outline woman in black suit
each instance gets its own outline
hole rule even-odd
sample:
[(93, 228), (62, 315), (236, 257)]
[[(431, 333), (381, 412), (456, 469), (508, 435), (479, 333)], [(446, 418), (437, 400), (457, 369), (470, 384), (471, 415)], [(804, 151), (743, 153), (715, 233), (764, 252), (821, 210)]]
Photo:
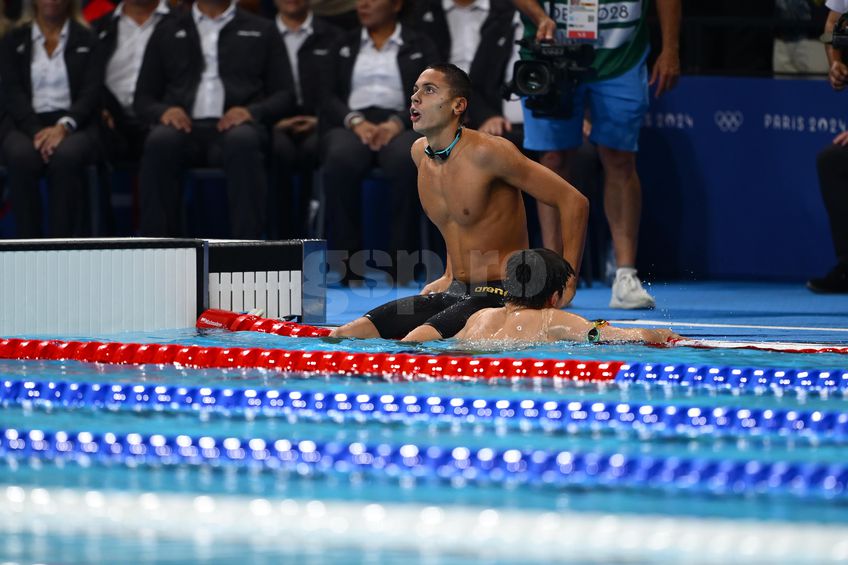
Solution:
[(0, 71), (13, 127), (2, 142), (2, 151), (8, 170), (13, 212), (19, 237), (30, 238), (43, 236), (41, 203), (38, 182), (42, 173), (47, 177), (49, 208), (49, 236), (68, 237), (80, 235), (81, 202), (85, 200), (83, 185), (85, 168), (94, 158), (93, 136), (88, 130), (94, 123), (101, 92), (103, 65), (96, 37), (82, 21), (77, 0), (33, 0), (20, 25), (11, 30), (3, 40), (0, 55)]
[[(357, 0), (357, 12), (362, 27), (345, 34), (334, 47), (333, 58), (334, 68), (330, 75), (332, 86), (324, 101), (319, 119), (322, 131), (323, 183), (326, 198), (330, 249), (346, 251), (350, 255), (361, 249), (361, 184), (372, 168), (378, 166), (390, 182), (392, 190), (392, 233), (389, 249), (393, 265), (397, 263), (399, 251), (416, 252), (419, 248), (417, 240), (420, 209), (417, 193), (417, 172), (410, 156), (411, 147), (418, 135), (411, 128), (409, 109), (412, 87), (419, 74), (439, 56), (430, 38), (398, 23), (404, 0)], [(364, 273), (351, 273), (349, 268), (344, 280), (361, 279)], [(396, 272), (401, 279), (410, 279), (413, 273)]]

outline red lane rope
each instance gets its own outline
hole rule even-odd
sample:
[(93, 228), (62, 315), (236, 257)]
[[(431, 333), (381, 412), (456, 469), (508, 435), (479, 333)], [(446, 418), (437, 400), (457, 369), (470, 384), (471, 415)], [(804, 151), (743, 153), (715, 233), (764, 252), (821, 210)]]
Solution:
[(51, 340), (32, 340), (8, 338), (0, 340), (0, 359), (71, 360), (109, 364), (171, 364), (196, 368), (260, 368), (288, 372), (326, 374), (448, 378), (558, 378), (583, 381), (609, 381), (615, 378), (622, 366), (623, 362), (610, 362), (522, 358), (497, 358), (462, 356), (308, 351), (273, 349), (208, 347), (195, 345), (86, 342)]
[(224, 310), (208, 309), (201, 314), (196, 323), (196, 327), (200, 329), (210, 329), (215, 328), (233, 331), (251, 331), (296, 337), (321, 337), (330, 335), (332, 330), (298, 323), (265, 318), (248, 314), (240, 314)]
[[(196, 327), (202, 329), (218, 328), (233, 331), (251, 331), (296, 337), (320, 337), (327, 336), (331, 333), (330, 329), (244, 314), (221, 310), (208, 309), (197, 320)], [(706, 340), (682, 338), (669, 340), (665, 345), (647, 344), (656, 347), (690, 347), (702, 349), (744, 349), (788, 353), (827, 353), (848, 354), (848, 347), (839, 345), (774, 342), (740, 342), (717, 340)]]

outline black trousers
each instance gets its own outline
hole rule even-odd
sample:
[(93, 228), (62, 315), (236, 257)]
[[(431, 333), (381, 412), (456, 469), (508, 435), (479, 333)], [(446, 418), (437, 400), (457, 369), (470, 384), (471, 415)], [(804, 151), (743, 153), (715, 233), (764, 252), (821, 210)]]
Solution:
[[(18, 129), (11, 129), (3, 140), (2, 151), (7, 168), (12, 208), (14, 215), (18, 238), (39, 238), (45, 235), (53, 237), (75, 237), (84, 235), (83, 220), (87, 196), (84, 190), (85, 184), (86, 167), (92, 163), (95, 145), (92, 133), (86, 129), (69, 134), (58, 146), (48, 162), (44, 162), (39, 152), (35, 150), (32, 136)], [(46, 177), (48, 189), (48, 231), (43, 227), (43, 211), (39, 186), (39, 181), (42, 175)], [(52, 112), (37, 115), (42, 127), (53, 126), (65, 112)]]
[(264, 153), (268, 135), (265, 127), (252, 123), (246, 123), (219, 133), (216, 128), (217, 120), (193, 120), (191, 133), (186, 133), (169, 126), (155, 125), (145, 140), (139, 178), (140, 230), (142, 236), (174, 237), (183, 235), (182, 210), (182, 175), (185, 167), (200, 166), (222, 167), (226, 178), (231, 237), (242, 239), (260, 239), (265, 229), (265, 199), (267, 188)]
[(114, 128), (110, 128), (104, 124), (100, 124), (98, 132), (101, 147), (100, 151), (103, 158), (111, 163), (137, 163), (143, 153), (144, 143), (148, 128), (134, 119), (125, 119), (116, 122)]
[(848, 147), (833, 144), (818, 154), (817, 165), (821, 193), (829, 218), (832, 239), (839, 262), (848, 263)]
[[(312, 185), (312, 176), (318, 164), (319, 152), (319, 137), (316, 130), (304, 135), (296, 135), (280, 129), (275, 129), (272, 136), (274, 189), (278, 190), (279, 198), (279, 237), (283, 239), (296, 238), (303, 238), (307, 236), (308, 205), (310, 200)], [(299, 198), (295, 198), (292, 176), (298, 173), (301, 177), (301, 188)]]
[(404, 130), (378, 151), (373, 151), (361, 142), (353, 132), (344, 128), (335, 128), (326, 133), (323, 140), (322, 182), (325, 193), (329, 237), (328, 249), (346, 251), (351, 255), (362, 248), (361, 203), (361, 184), (373, 167), (379, 167), (390, 184), (391, 194), (392, 217), (386, 219), (391, 225), (391, 239), (387, 247), (392, 259), (396, 260), (398, 251), (414, 252), (419, 250), (419, 218), (421, 211), (417, 190), (417, 170), (410, 156), (412, 143), (420, 136), (412, 130)]

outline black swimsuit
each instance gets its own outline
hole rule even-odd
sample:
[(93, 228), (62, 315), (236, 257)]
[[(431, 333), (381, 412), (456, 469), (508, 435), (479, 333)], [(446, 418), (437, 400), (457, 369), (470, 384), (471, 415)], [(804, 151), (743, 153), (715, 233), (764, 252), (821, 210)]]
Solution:
[(415, 295), (387, 303), (372, 310), (365, 315), (376, 327), (382, 338), (389, 339), (401, 339), (417, 327), (424, 324), (432, 326), (444, 338), (452, 337), (462, 329), (470, 316), (481, 309), (488, 308), (503, 307), (506, 293), (500, 280), (470, 285), (454, 280), (445, 292), (426, 295)]

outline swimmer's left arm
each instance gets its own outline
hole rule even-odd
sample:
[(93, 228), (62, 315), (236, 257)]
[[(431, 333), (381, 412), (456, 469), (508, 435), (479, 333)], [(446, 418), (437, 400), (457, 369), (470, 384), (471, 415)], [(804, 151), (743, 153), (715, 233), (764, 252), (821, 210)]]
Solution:
[(622, 328), (616, 327), (603, 320), (590, 321), (580, 316), (559, 310), (554, 313), (551, 322), (550, 331), (552, 339), (594, 343), (621, 342), (652, 344), (665, 344), (674, 339), (681, 339), (679, 335), (667, 329), (629, 328)]
[(549, 339), (556, 341), (565, 341), (599, 343), (613, 342), (654, 343), (663, 343), (667, 340), (668, 330), (650, 330), (639, 328), (620, 328), (610, 325), (606, 320), (599, 320), (591, 321), (581, 316), (562, 310), (556, 310), (552, 315), (549, 328)]
[(482, 147), (480, 158), (485, 169), (493, 172), (495, 176), (505, 182), (522, 190), (542, 202), (558, 209), (562, 233), (563, 255), (575, 271), (575, 275), (569, 282), (560, 305), (565, 306), (570, 302), (575, 293), (585, 242), (589, 208), (589, 201), (576, 188), (549, 169), (527, 158), (508, 140), (495, 138), (493, 142)]
[(448, 255), (445, 270), (443, 275), (427, 284), (423, 287), (420, 293), (422, 295), (434, 294), (444, 292), (449, 288), (453, 280), (450, 257), (448, 253)]
[[(422, 295), (433, 294), (443, 292), (447, 290), (451, 283), (453, 278), (451, 265), (452, 264), (450, 252), (448, 249), (446, 260), (445, 270), (443, 275), (424, 286), (420, 293)], [(417, 168), (418, 168), (425, 154), (424, 149), (426, 145), (426, 137), (421, 137), (414, 142), (411, 148), (411, 157)], [(422, 201), (422, 207), (425, 202)], [(427, 212), (425, 206), (425, 214)]]

